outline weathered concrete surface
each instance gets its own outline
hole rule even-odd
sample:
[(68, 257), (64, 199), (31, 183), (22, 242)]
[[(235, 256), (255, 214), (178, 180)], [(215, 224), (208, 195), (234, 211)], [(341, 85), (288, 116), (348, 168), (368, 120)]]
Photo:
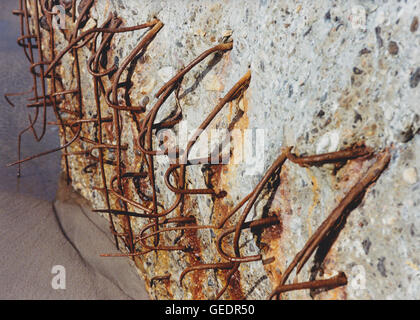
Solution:
[[(183, 82), (182, 109), (190, 130), (197, 127), (218, 101), (250, 67), (252, 74), (251, 84), (242, 100), (225, 107), (212, 123), (211, 128), (226, 128), (236, 119), (235, 128), (261, 128), (265, 130), (263, 149), (258, 153), (264, 156), (264, 169), (268, 167), (278, 155), (282, 146), (293, 146), (298, 154), (311, 154), (336, 151), (362, 141), (377, 151), (392, 146), (392, 159), (388, 168), (368, 191), (363, 201), (350, 215), (344, 228), (324, 260), (322, 277), (328, 277), (340, 271), (346, 272), (350, 283), (345, 287), (315, 295), (316, 298), (362, 299), (419, 298), (419, 262), (420, 140), (417, 134), (420, 127), (420, 30), (415, 24), (420, 15), (420, 7), (417, 1), (316, 1), (310, 3), (290, 1), (169, 1), (100, 0), (95, 4), (86, 28), (103, 23), (109, 12), (116, 12), (128, 26), (143, 23), (157, 17), (165, 24), (135, 67), (130, 94), (132, 102), (150, 100), (148, 107), (153, 105), (155, 92), (177, 71), (205, 50), (220, 42), (224, 34), (232, 32), (233, 50), (213, 61), (209, 58), (187, 74)], [(281, 227), (265, 237), (268, 247), (264, 248), (252, 233), (245, 231), (240, 241), (244, 244), (243, 255), (251, 255), (261, 251), (265, 258), (275, 257), (275, 261), (263, 266), (261, 261), (241, 264), (240, 272), (223, 298), (263, 299), (267, 297), (281, 274), (309, 237), (365, 171), (371, 162), (354, 160), (350, 162), (335, 175), (328, 166), (304, 169), (288, 162), (283, 168), (279, 189), (268, 188), (255, 207), (252, 218), (261, 217), (264, 210), (273, 212), (280, 217)], [(222, 271), (202, 271), (188, 274), (182, 287), (178, 284), (179, 275), (185, 267), (199, 263), (220, 262), (215, 246), (215, 235), (211, 230), (197, 231), (199, 248), (195, 255), (176, 251), (151, 253), (135, 259), (146, 280), (168, 273), (172, 274), (169, 281), (156, 284), (148, 290), (156, 298), (200, 299), (212, 297), (224, 284)], [(261, 177), (246, 163), (236, 165), (228, 164), (220, 172), (214, 188), (227, 191), (227, 197), (220, 199), (195, 195), (188, 197), (187, 213), (196, 217), (199, 224), (213, 223), (253, 189)], [(81, 170), (89, 163), (82, 158), (71, 157), (72, 184), (97, 208), (104, 208), (104, 196), (92, 187), (100, 184), (99, 174), (81, 174)], [(130, 113), (122, 112), (122, 143), (129, 146), (123, 157), (127, 171), (139, 171), (142, 161), (137, 149), (137, 132)], [(114, 35), (110, 60), (118, 65), (136, 45), (144, 32), (138, 31), (131, 34)], [(166, 189), (162, 176), (168, 167), (168, 160), (163, 156), (155, 165), (160, 201), (167, 205), (173, 202), (173, 194)], [(91, 77), (82, 69), (85, 115), (93, 115), (95, 111), (93, 100)], [(188, 169), (189, 186), (206, 187), (200, 165)], [(73, 58), (69, 55), (64, 58), (61, 66), (65, 84), (70, 85), (73, 81), (69, 67)], [(314, 263), (312, 259), (298, 276), (300, 282), (308, 280)], [(157, 122), (168, 115), (174, 104), (172, 97), (159, 114)], [(134, 229), (137, 233), (147, 221), (131, 218)], [(308, 291), (287, 294), (289, 298), (310, 298)], [(134, 186), (128, 186), (130, 197), (139, 202)], [(266, 206), (267, 200), (273, 192), (277, 201), (270, 207)], [(77, 143), (71, 151), (79, 151), (89, 146)], [(90, 58), (89, 49), (83, 49), (83, 60)], [(104, 115), (111, 112), (103, 100)], [(62, 39), (56, 50), (62, 49), (66, 42)], [(114, 176), (112, 168), (108, 168), (107, 176)], [(164, 241), (171, 242), (174, 236), (168, 236)]]

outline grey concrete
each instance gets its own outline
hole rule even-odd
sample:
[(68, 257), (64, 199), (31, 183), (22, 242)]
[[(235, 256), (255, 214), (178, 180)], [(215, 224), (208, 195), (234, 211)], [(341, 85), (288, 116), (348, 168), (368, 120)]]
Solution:
[[(360, 206), (353, 212), (326, 260), (324, 276), (330, 276), (342, 269), (350, 279), (342, 298), (357, 299), (384, 299), (419, 298), (419, 185), (420, 159), (419, 154), (420, 102), (420, 28), (415, 26), (415, 19), (420, 17), (419, 1), (294, 1), (290, 0), (208, 1), (157, 1), (105, 0), (97, 2), (91, 13), (91, 24), (101, 24), (111, 11), (124, 18), (126, 25), (133, 25), (150, 20), (156, 15), (165, 25), (148, 48), (143, 61), (137, 68), (130, 93), (133, 102), (148, 98), (153, 106), (153, 94), (175, 73), (205, 50), (219, 43), (225, 34), (232, 34), (233, 49), (212, 66), (210, 57), (184, 77), (181, 103), (184, 117), (190, 130), (197, 127), (218, 101), (250, 67), (252, 74), (244, 117), (248, 128), (265, 129), (263, 156), (264, 169), (268, 168), (284, 146), (293, 146), (297, 154), (312, 154), (337, 151), (362, 140), (377, 152), (393, 145), (391, 163), (375, 185), (370, 188)], [(351, 165), (345, 167), (351, 180), (346, 184), (327, 167), (304, 169), (287, 163), (283, 169), (279, 207), (270, 209), (282, 217), (283, 229), (272, 277), (278, 276), (349, 189), (368, 163), (352, 171)], [(255, 187), (262, 174), (253, 174), (251, 165), (227, 165), (219, 186), (228, 193), (224, 203), (232, 207)], [(265, 299), (273, 285), (260, 261), (241, 265), (241, 285), (248, 298)], [(143, 32), (117, 35), (113, 41), (115, 61), (122, 61), (137, 44)], [(201, 224), (213, 223), (214, 205), (209, 196), (197, 196), (192, 198), (196, 209), (192, 212)], [(96, 181), (77, 174), (73, 183), (97, 207), (104, 208), (102, 195), (91, 187)], [(202, 259), (207, 263), (219, 261), (211, 231), (198, 231), (202, 247)], [(175, 194), (168, 191), (161, 177), (168, 167), (168, 158), (161, 157), (156, 163), (156, 177), (162, 203), (172, 203)], [(231, 106), (223, 109), (208, 128), (226, 128), (241, 106)], [(136, 170), (135, 130), (125, 129), (121, 140), (128, 145), (127, 162)], [(169, 272), (177, 277), (188, 264), (185, 255), (179, 252), (170, 252)], [(190, 188), (206, 187), (200, 165), (189, 169)], [(251, 235), (245, 233), (241, 238), (249, 245), (244, 248), (243, 255), (252, 255), (259, 251)], [(191, 299), (190, 290), (173, 285), (174, 297)], [(156, 259), (152, 256), (145, 256), (149, 278), (156, 273)], [(157, 122), (168, 115), (174, 104), (172, 96), (159, 113)], [(218, 282), (211, 272), (206, 272), (210, 284), (202, 291), (214, 292)], [(299, 276), (299, 280), (308, 279), (314, 263), (311, 259)], [(263, 196), (251, 218), (260, 217), (267, 202)], [(306, 291), (289, 294), (291, 298), (310, 298)], [(133, 126), (127, 112), (122, 122), (126, 128)], [(137, 232), (146, 221), (137, 218), (134, 227)], [(90, 76), (84, 78), (87, 88), (92, 86)], [(361, 287), (356, 284), (359, 276), (366, 280)], [(87, 109), (94, 103), (86, 103)]]

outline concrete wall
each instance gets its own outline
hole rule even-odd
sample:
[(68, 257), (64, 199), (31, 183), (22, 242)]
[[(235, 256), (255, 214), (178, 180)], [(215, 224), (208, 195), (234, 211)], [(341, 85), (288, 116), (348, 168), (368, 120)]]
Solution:
[[(362, 141), (377, 153), (390, 146), (392, 156), (390, 164), (375, 184), (370, 187), (359, 206), (351, 212), (342, 231), (324, 259), (317, 279), (328, 278), (343, 270), (348, 277), (348, 286), (313, 295), (316, 299), (385, 299), (419, 298), (419, 272), (420, 138), (417, 134), (420, 127), (420, 31), (418, 27), (420, 4), (416, 1), (209, 1), (99, 0), (94, 4), (84, 30), (103, 23), (112, 11), (124, 20), (124, 26), (137, 25), (157, 18), (165, 24), (134, 66), (129, 94), (133, 104), (149, 101), (148, 110), (154, 105), (156, 91), (179, 70), (204, 51), (221, 42), (226, 35), (233, 39), (233, 49), (214, 58), (209, 57), (184, 77), (180, 98), (183, 118), (190, 131), (197, 128), (223, 95), (250, 69), (251, 82), (243, 97), (226, 105), (208, 128), (263, 129), (264, 143), (258, 145), (263, 167), (262, 172), (245, 162), (215, 168), (214, 188), (228, 192), (223, 199), (202, 195), (189, 195), (184, 214), (195, 216), (198, 224), (213, 224), (252, 190), (284, 146), (294, 146), (293, 153), (310, 155), (342, 150)], [(270, 263), (257, 262), (243, 263), (223, 298), (263, 299), (267, 297), (292, 259), (318, 227), (374, 161), (355, 159), (337, 171), (329, 165), (304, 168), (287, 161), (282, 169), (279, 186), (266, 187), (250, 215), (253, 220), (269, 213), (279, 216), (280, 226), (259, 236), (245, 230), (241, 238), (243, 256), (261, 252)], [(215, 245), (217, 233), (206, 228), (194, 234), (198, 246), (193, 253), (177, 251), (159, 251), (135, 258), (137, 266), (146, 280), (169, 273), (171, 280), (155, 282), (148, 290), (156, 298), (198, 299), (211, 298), (224, 284), (225, 271), (197, 271), (186, 276), (182, 287), (177, 280), (184, 268), (195, 264), (222, 262)], [(92, 188), (100, 184), (99, 168), (91, 174), (80, 173), (89, 162), (80, 157), (69, 157), (74, 186), (97, 208), (104, 208), (104, 195)], [(122, 144), (129, 146), (122, 156), (128, 172), (139, 171), (144, 161), (136, 145), (139, 136), (134, 115), (122, 111)], [(145, 30), (114, 35), (108, 55), (108, 66), (119, 65), (140, 41)], [(85, 116), (95, 116), (92, 78), (84, 66), (91, 53), (87, 47), (80, 49)], [(159, 200), (167, 206), (173, 202), (174, 194), (168, 190), (162, 177), (169, 165), (168, 157), (159, 157), (155, 164)], [(199, 165), (187, 169), (188, 188), (206, 187), (205, 173)], [(62, 61), (63, 82), (70, 86), (74, 81), (71, 73), (73, 57), (67, 54)], [(307, 281), (316, 274), (313, 267), (322, 262), (311, 259), (298, 276), (300, 282)], [(159, 113), (156, 122), (166, 118), (175, 107), (173, 94)], [(145, 219), (131, 218), (134, 234), (150, 221)], [(302, 299), (311, 298), (308, 290), (290, 293), (285, 297)], [(141, 201), (132, 183), (127, 183), (127, 193), (134, 201)], [(57, 53), (67, 44), (63, 34), (57, 34)], [(72, 146), (71, 151), (84, 150), (90, 145), (79, 141)], [(113, 114), (102, 98), (103, 115)], [(162, 238), (169, 243), (173, 242), (176, 235), (169, 233)], [(83, 134), (92, 134), (94, 129), (87, 126)], [(130, 211), (141, 211), (128, 205)], [(107, 168), (110, 178), (113, 168)]]

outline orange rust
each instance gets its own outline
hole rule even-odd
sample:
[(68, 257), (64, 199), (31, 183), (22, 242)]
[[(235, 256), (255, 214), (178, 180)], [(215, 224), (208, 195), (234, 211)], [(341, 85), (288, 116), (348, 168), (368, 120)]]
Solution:
[(337, 190), (341, 190), (345, 191), (352, 187), (357, 180), (362, 176), (363, 172), (367, 169), (369, 161), (358, 159), (348, 160), (345, 166), (341, 168), (335, 176), (331, 176), (333, 186)]
[[(208, 170), (208, 183), (218, 192), (223, 191), (224, 186), (222, 179), (222, 175), (228, 173), (231, 166), (227, 165), (212, 165)], [(233, 206), (229, 205), (224, 198), (213, 197), (213, 223), (217, 224), (232, 210)], [(230, 299), (244, 299), (244, 295), (243, 290), (240, 283), (240, 271), (238, 270), (232, 277), (229, 284), (227, 291), (223, 294)], [(227, 280), (228, 270), (221, 270), (217, 272), (218, 274), (222, 273), (224, 278), (223, 285), (225, 285)], [(195, 274), (202, 274), (202, 277), (206, 277), (204, 272), (195, 272)], [(193, 281), (201, 281), (199, 276), (198, 279)], [(227, 224), (229, 225), (229, 221)]]
[(169, 299), (173, 299), (174, 298), (171, 288), (171, 280), (169, 279), (165, 279), (167, 280), (163, 280), (164, 284), (165, 284), (166, 292), (168, 293)]
[(269, 228), (264, 229), (261, 235), (261, 248), (263, 256), (263, 259), (270, 259), (274, 257), (274, 261), (263, 266), (272, 283), (277, 283), (281, 278), (282, 272), (285, 268), (286, 258), (285, 253), (288, 246), (285, 241), (292, 236), (290, 232), (289, 221), (291, 218), (290, 191), (288, 175), (288, 166), (284, 165), (280, 174), (280, 184), (278, 188), (275, 192), (273, 200), (269, 211), (275, 214), (279, 218), (280, 223)]
[(233, 107), (233, 102), (229, 102), (229, 109), (227, 117), (229, 123), (230, 123), (232, 119)]
[(263, 232), (261, 233), (263, 234), (262, 238), (265, 240), (275, 240), (280, 239), (283, 231), (283, 227), (280, 219), (280, 223), (264, 228)]
[(306, 221), (307, 221), (307, 225), (309, 236), (313, 235), (312, 234), (312, 231), (311, 220), (314, 209), (315, 209), (319, 202), (319, 195), (320, 191), (318, 183), (316, 178), (309, 168), (306, 168), (308, 175), (310, 175), (312, 183), (313, 200), (308, 210), (308, 213)]
[[(282, 215), (290, 215), (292, 214), (291, 201), (292, 197), (291, 196), (289, 182), (288, 173), (290, 169), (286, 164), (285, 167), (284, 165), (280, 174), (280, 187), (279, 185), (280, 196), (276, 196), (275, 201), (272, 202), (279, 206), (277, 209), (281, 209)], [(280, 220), (281, 219), (280, 212), (279, 212), (278, 216)]]
[[(222, 165), (216, 165), (212, 166), (211, 184), (218, 192), (230, 189), (229, 188), (229, 184), (233, 181), (239, 181), (237, 178), (237, 165), (234, 163), (235, 159), (231, 157), (228, 164)], [(241, 116), (231, 129), (237, 129), (241, 130), (241, 136), (239, 137), (240, 141), (236, 141), (239, 145), (243, 145), (244, 131), (249, 127), (249, 119), (247, 115), (248, 105), (248, 95), (249, 87), (240, 98), (229, 103), (230, 112), (229, 119), (229, 123), (231, 120), (232, 112), (234, 103), (237, 109), (242, 100), (244, 110)], [(213, 212), (214, 220), (216, 224), (228, 214), (233, 207), (234, 206), (227, 204), (236, 202), (228, 194), (226, 197), (218, 199), (218, 198), (213, 199), (214, 203), (214, 208)]]
[(284, 219), (281, 219), (279, 224), (272, 226), (268, 228), (264, 229), (261, 235), (261, 239), (260, 248), (263, 255), (263, 261), (265, 260), (269, 263), (263, 263), (268, 276), (272, 280), (273, 284), (280, 280), (281, 273), (277, 269), (284, 259), (281, 243), (283, 232), (283, 223)]
[(230, 285), (227, 290), (229, 295), (229, 298), (235, 300), (243, 300), (244, 298), (244, 294), (241, 285), (240, 281), (241, 279), (240, 274), (240, 270), (238, 270), (232, 277), (230, 281)]
[[(329, 251), (323, 262), (322, 267), (323, 278), (328, 278), (332, 276), (336, 272), (337, 268), (337, 248), (333, 245)], [(322, 300), (346, 300), (347, 298), (346, 286), (342, 286), (326, 291), (321, 291), (315, 294), (314, 298)]]
[(140, 270), (143, 273), (141, 274), (145, 274), (146, 272), (146, 271), (143, 264), (144, 263), (143, 260), (142, 256), (135, 256), (134, 255), (133, 260), (135, 264)]
[[(184, 235), (184, 240), (188, 245), (190, 249), (186, 254), (189, 265), (193, 265), (200, 264), (202, 259), (201, 255), (202, 253), (200, 242), (197, 234), (197, 230), (189, 229), (191, 230), (185, 230)], [(205, 299), (205, 295), (203, 291), (204, 284), (207, 278), (205, 272), (194, 272), (190, 274), (192, 278), (191, 282), (190, 291), (194, 300), (201, 300)], [(199, 212), (195, 201), (191, 199), (189, 195), (184, 196), (184, 207), (187, 208), (196, 209), (192, 212)]]
[[(228, 213), (233, 208), (227, 204), (225, 198), (221, 198), (213, 197), (213, 222), (216, 226)], [(221, 177), (222, 171), (226, 169), (226, 167), (222, 165), (215, 165), (211, 167), (210, 166), (208, 175), (209, 177), (209, 184), (219, 192), (224, 190), (219, 188), (221, 187)]]
[(243, 112), (243, 114), (241, 118), (235, 126), (235, 128), (237, 128), (243, 130), (248, 129), (249, 125), (249, 118), (247, 114), (249, 107), (249, 98), (247, 97), (251, 96), (251, 92), (249, 86), (245, 92), (244, 92), (242, 96), (238, 101), (238, 106), (242, 106), (242, 108), (240, 108)]

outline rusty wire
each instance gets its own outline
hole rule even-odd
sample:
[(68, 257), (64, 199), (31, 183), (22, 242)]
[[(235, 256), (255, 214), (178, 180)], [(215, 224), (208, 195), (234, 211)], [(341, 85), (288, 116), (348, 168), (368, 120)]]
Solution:
[[(387, 149), (375, 157), (376, 161), (367, 171), (358, 182), (354, 185), (337, 206), (318, 228), (306, 243), (301, 251), (298, 253), (282, 275), (281, 280), (279, 284), (269, 297), (271, 298), (275, 297), (279, 298), (287, 280), (294, 268), (296, 268), (296, 274), (298, 274), (318, 246), (337, 225), (345, 216), (351, 208), (352, 204), (362, 197), (367, 187), (375, 181), (376, 181), (388, 164), (391, 158), (389, 149)], [(319, 155), (317, 163), (327, 162), (331, 161), (331, 154)], [(346, 154), (349, 151), (347, 158), (351, 158), (358, 154), (360, 150), (355, 150), (353, 155), (350, 150), (346, 150)], [(338, 152), (333, 154), (338, 157), (340, 155), (344, 152)], [(338, 278), (337, 283), (341, 283)]]
[[(262, 254), (243, 256), (240, 251), (240, 239), (244, 230), (255, 228), (263, 229), (278, 224), (279, 220), (275, 215), (246, 222), (249, 213), (269, 181), (280, 175), (282, 167), (287, 160), (304, 167), (321, 165), (325, 163), (342, 163), (348, 160), (374, 157), (373, 150), (363, 145), (332, 153), (302, 157), (291, 153), (292, 147), (284, 148), (252, 191), (218, 222), (208, 225), (199, 225), (193, 216), (185, 216), (185, 199), (193, 195), (221, 198), (227, 195), (225, 191), (217, 193), (213, 188), (197, 189), (189, 188), (186, 179), (186, 170), (188, 166), (207, 163), (209, 159), (189, 159), (189, 153), (200, 136), (226, 104), (242, 97), (252, 79), (250, 70), (238, 81), (218, 103), (197, 129), (184, 150), (176, 149), (153, 150), (153, 137), (160, 128), (174, 128), (182, 118), (182, 108), (179, 96), (184, 76), (211, 54), (227, 52), (233, 48), (233, 42), (221, 43), (203, 52), (157, 91), (155, 105), (148, 111), (145, 105), (132, 106), (128, 98), (124, 104), (119, 98), (119, 92), (123, 87), (127, 98), (129, 93), (125, 82), (120, 82), (124, 72), (147, 48), (163, 27), (163, 23), (157, 19), (136, 26), (124, 27), (121, 19), (113, 12), (100, 27), (94, 27), (80, 33), (81, 27), (88, 17), (95, 0), (83, 1), (76, 11), (76, 0), (63, 3), (73, 23), (68, 45), (61, 52), (56, 52), (53, 23), (52, 2), (45, 0), (35, 0), (30, 12), (26, 0), (19, 0), (19, 9), (12, 12), (20, 18), (21, 33), (17, 40), (18, 45), (22, 47), (30, 65), (29, 69), (33, 80), (33, 87), (25, 93), (6, 93), (5, 98), (14, 107), (10, 97), (33, 93), (26, 108), (35, 108), (35, 116), (29, 118), (29, 126), (20, 132), (18, 138), (18, 161), (9, 165), (18, 165), (19, 176), (21, 163), (61, 150), (64, 159), (67, 182), (71, 181), (69, 156), (84, 157), (90, 161), (81, 171), (85, 174), (96, 174), (99, 167), (101, 186), (93, 187), (104, 195), (106, 208), (93, 210), (108, 213), (111, 230), (118, 250), (120, 239), (127, 249), (127, 253), (102, 254), (103, 257), (138, 257), (152, 252), (177, 250), (188, 252), (195, 250), (188, 244), (166, 244), (159, 239), (163, 233), (181, 232), (180, 238), (186, 233), (211, 228), (219, 233), (215, 245), (221, 261), (191, 265), (181, 272), (180, 285), (187, 274), (210, 269), (225, 271), (225, 284), (215, 295), (216, 299), (222, 297), (242, 263), (262, 260)], [(298, 273), (325, 237), (337, 226), (354, 202), (361, 197), (368, 186), (377, 179), (390, 160), (389, 149), (376, 156), (376, 161), (343, 199), (307, 242), (283, 274), (280, 282), (270, 296), (279, 298), (282, 292), (305, 289), (333, 288), (348, 283), (344, 273), (330, 279), (290, 284), (285, 283), (295, 267)], [(141, 115), (137, 145), (143, 163), (139, 172), (128, 172), (123, 159), (128, 147), (121, 142), (122, 129), (121, 112), (128, 112), (133, 115)], [(21, 140), (24, 133), (30, 130), (37, 142), (44, 137), (47, 125), (56, 125), (60, 127), (63, 144), (53, 149), (21, 160)], [(106, 56), (115, 34), (123, 34), (143, 29), (148, 29), (137, 45), (123, 61), (119, 67), (115, 65), (101, 65), (102, 58)], [(79, 50), (89, 48), (91, 54), (85, 67), (92, 78), (96, 117), (85, 118)], [(165, 172), (164, 181), (169, 191), (175, 194), (175, 201), (165, 208), (160, 202), (156, 184), (154, 157), (162, 154), (174, 157), (174, 161)], [(76, 88), (63, 88), (58, 68), (66, 54), (72, 54), (74, 62), (72, 66), (76, 80)], [(158, 113), (173, 92), (175, 100), (173, 116), (159, 123), (155, 123)], [(146, 184), (140, 192), (141, 203), (129, 198), (126, 192), (129, 182), (133, 183), (140, 178)], [(130, 217), (148, 219), (138, 235), (133, 234)], [(96, 125), (97, 129), (94, 138), (82, 135), (82, 127), (90, 124)], [(112, 124), (114, 138), (104, 134), (103, 124)], [(52, 107), (56, 121), (47, 123), (47, 107)], [(72, 145), (78, 141), (87, 144), (82, 150), (72, 150)], [(153, 276), (150, 281), (167, 280), (172, 276), (168, 273), (163, 276)], [(35, 128), (41, 113), (42, 129), (40, 134)], [(112, 112), (110, 116), (104, 116), (104, 101)], [(239, 214), (234, 226), (226, 226), (235, 214)], [(233, 243), (229, 249), (224, 239), (233, 235)], [(46, 31), (41, 31), (41, 18), (47, 22)], [(106, 157), (110, 151), (116, 155), (116, 161)], [(111, 167), (114, 176), (107, 175), (107, 166)], [(115, 217), (119, 218), (120, 232), (116, 228)], [(71, 101), (72, 109), (64, 107), (67, 100)], [(151, 190), (151, 196), (146, 195), (146, 189)], [(129, 211), (129, 206), (134, 207), (137, 211)], [(105, 81), (110, 81), (106, 90)], [(220, 161), (222, 157), (221, 151), (218, 156)]]

